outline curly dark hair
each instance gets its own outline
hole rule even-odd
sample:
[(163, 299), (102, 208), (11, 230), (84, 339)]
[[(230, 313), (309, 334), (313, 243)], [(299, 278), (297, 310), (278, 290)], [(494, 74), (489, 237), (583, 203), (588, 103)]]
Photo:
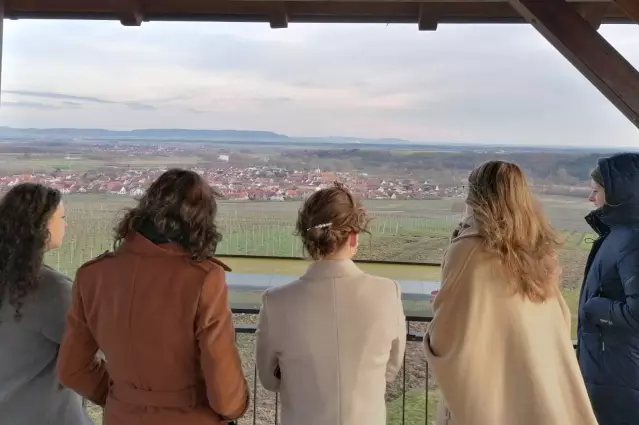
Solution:
[(301, 237), (305, 250), (314, 260), (318, 260), (334, 253), (344, 246), (350, 234), (355, 233), (369, 233), (367, 227), (371, 220), (368, 216), (366, 210), (361, 202), (355, 198), (343, 184), (336, 182), (333, 186), (316, 192), (305, 201), (298, 214), (295, 234)]
[(180, 169), (170, 169), (161, 175), (149, 188), (139, 201), (137, 206), (129, 210), (115, 228), (115, 248), (118, 248), (132, 231), (138, 231), (143, 227), (147, 227), (150, 223), (156, 232), (172, 242), (178, 243), (188, 252), (193, 260), (198, 261), (214, 256), (218, 244), (222, 238), (215, 223), (217, 208), (216, 199), (219, 195), (200, 175), (193, 171)]
[(48, 223), (61, 201), (61, 194), (58, 190), (39, 184), (25, 183), (14, 186), (0, 201), (0, 306), (8, 294), (9, 303), (15, 310), (15, 316), (16, 321), (20, 320), (23, 303), (25, 297), (36, 290), (38, 286), (38, 278), (49, 238)]

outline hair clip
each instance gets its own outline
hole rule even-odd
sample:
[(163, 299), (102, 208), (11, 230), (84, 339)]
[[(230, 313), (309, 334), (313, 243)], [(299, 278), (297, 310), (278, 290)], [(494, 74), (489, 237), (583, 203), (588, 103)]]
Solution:
[(313, 229), (317, 229), (331, 227), (332, 225), (332, 223), (330, 222), (326, 223), (320, 224), (319, 225), (313, 226), (307, 229), (307, 231), (309, 231)]

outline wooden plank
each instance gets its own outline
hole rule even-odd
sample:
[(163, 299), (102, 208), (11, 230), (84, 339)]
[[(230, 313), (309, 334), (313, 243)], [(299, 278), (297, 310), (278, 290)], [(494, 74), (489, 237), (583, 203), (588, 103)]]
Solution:
[(639, 0), (615, 0), (615, 2), (619, 7), (628, 17), (632, 19), (639, 25)]
[(584, 19), (577, 12), (574, 7), (561, 0), (511, 0), (511, 5), (530, 23), (619, 109), (633, 124), (639, 128), (639, 72)]
[(588, 3), (590, 4), (583, 3), (578, 6), (577, 10), (580, 16), (588, 22), (594, 29), (598, 30), (603, 21), (603, 20), (607, 13), (611, 3)]
[[(353, 0), (290, 0), (292, 1), (304, 3), (316, 3), (320, 2), (325, 3), (357, 3), (361, 4), (376, 3), (488, 3), (501, 2), (506, 3), (510, 0), (367, 0), (363, 1)], [(610, 4), (615, 0), (564, 0), (569, 3), (598, 4)], [(275, 3), (283, 1), (281, 0), (226, 0), (233, 2), (252, 2)]]

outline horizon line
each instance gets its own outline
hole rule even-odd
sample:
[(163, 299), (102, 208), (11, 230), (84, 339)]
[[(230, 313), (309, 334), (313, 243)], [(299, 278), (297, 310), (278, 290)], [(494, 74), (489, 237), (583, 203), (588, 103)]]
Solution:
[[(484, 147), (517, 148), (532, 148), (539, 149), (548, 148), (553, 150), (562, 149), (571, 149), (586, 150), (590, 149), (621, 150), (628, 149), (635, 150), (639, 150), (639, 145), (635, 148), (623, 146), (608, 146), (598, 145), (585, 147), (578, 145), (555, 145), (510, 144), (499, 142), (424, 141), (418, 141), (396, 137), (366, 137), (337, 135), (325, 136), (291, 136), (287, 134), (271, 130), (219, 128), (218, 129), (169, 127), (119, 129), (95, 127), (19, 127), (8, 125), (0, 125), (0, 130), (5, 129), (22, 131), (35, 130), (41, 131), (52, 130), (67, 130), (116, 132), (159, 131), (233, 132), (269, 133), (275, 136), (284, 137), (290, 139), (355, 139), (353, 143), (358, 139), (365, 141), (378, 141), (391, 140), (396, 141), (399, 146), (401, 142), (412, 145), (435, 146)], [(372, 144), (361, 143), (365, 145), (370, 145)]]

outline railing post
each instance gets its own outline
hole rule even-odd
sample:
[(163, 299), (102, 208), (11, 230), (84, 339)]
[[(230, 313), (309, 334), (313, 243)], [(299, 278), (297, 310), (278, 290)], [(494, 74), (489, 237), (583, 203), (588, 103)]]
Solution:
[(423, 424), (428, 425), (429, 401), (429, 372), (430, 374), (429, 368), (429, 364), (427, 359), (425, 359), (426, 370), (425, 381), (425, 420)]

